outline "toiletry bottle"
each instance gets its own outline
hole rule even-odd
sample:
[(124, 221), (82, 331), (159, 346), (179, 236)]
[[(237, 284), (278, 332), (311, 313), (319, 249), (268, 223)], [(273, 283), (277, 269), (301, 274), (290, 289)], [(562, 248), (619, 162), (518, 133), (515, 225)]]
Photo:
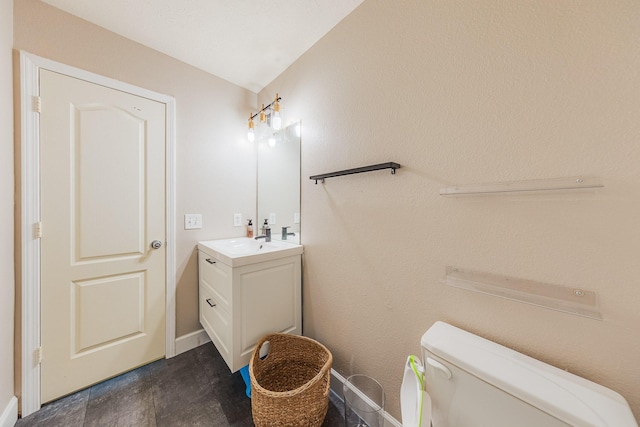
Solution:
[(253, 234), (254, 234), (253, 230), (252, 219), (250, 219), (248, 220), (247, 231), (247, 237), (249, 238), (253, 238)]
[(268, 219), (264, 219), (264, 221), (263, 225), (261, 229), (261, 233), (262, 235), (266, 235), (267, 233), (267, 231), (266, 231), (269, 227), (268, 223)]

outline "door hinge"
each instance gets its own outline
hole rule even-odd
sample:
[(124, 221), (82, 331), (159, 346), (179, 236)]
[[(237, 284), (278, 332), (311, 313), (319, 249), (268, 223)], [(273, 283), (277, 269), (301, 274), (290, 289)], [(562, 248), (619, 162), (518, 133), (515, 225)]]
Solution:
[(34, 112), (39, 113), (41, 113), (42, 104), (41, 101), (41, 97), (39, 96), (34, 96), (33, 99), (33, 108)]
[(34, 238), (39, 239), (37, 238), (42, 238), (43, 234), (42, 226), (42, 222), (36, 222), (34, 225)]
[(34, 351), (34, 364), (37, 365), (41, 364), (43, 359), (43, 352), (42, 347), (37, 347)]

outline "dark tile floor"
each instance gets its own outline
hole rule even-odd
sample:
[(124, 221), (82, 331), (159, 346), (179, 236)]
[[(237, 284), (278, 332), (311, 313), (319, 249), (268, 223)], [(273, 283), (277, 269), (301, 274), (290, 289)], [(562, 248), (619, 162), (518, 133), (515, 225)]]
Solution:
[[(231, 373), (211, 342), (172, 358), (160, 360), (45, 405), (39, 411), (17, 421), (16, 427), (39, 426), (55, 427), (104, 426), (158, 427), (197, 426), (232, 426), (236, 427), (253, 426), (251, 415), (251, 400), (245, 396), (245, 385), (239, 372)], [(331, 393), (329, 408), (323, 427), (343, 426), (343, 403)]]

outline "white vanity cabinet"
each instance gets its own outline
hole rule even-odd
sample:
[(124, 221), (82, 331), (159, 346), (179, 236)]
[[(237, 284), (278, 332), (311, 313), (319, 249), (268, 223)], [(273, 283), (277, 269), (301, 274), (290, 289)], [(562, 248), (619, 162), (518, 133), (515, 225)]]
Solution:
[(266, 260), (249, 263), (235, 262), (238, 266), (228, 265), (233, 263), (207, 245), (205, 241), (198, 244), (199, 282), (199, 316), (200, 322), (233, 373), (248, 364), (256, 343), (264, 334), (277, 332), (297, 334), (301, 334), (301, 246), (298, 254), (285, 253), (282, 257), (273, 259), (273, 253)]

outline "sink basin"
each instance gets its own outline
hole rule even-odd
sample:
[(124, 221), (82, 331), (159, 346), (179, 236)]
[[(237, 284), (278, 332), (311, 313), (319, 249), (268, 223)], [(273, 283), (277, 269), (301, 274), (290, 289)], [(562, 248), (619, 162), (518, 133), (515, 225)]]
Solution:
[(264, 239), (256, 240), (253, 238), (240, 238), (202, 241), (198, 243), (198, 249), (227, 265), (234, 267), (277, 259), (303, 253), (303, 245), (276, 240), (269, 242), (265, 242)]

